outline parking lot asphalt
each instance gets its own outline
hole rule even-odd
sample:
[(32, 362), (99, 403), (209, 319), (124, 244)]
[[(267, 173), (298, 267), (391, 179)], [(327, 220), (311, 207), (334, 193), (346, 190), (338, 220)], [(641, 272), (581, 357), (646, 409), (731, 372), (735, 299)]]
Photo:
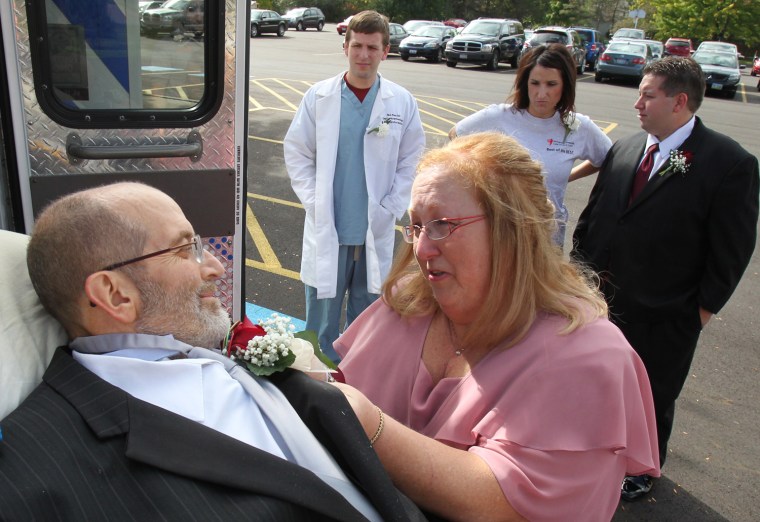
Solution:
[[(730, 302), (703, 331), (688, 381), (678, 402), (669, 457), (661, 478), (650, 496), (636, 503), (622, 503), (613, 521), (760, 521), (755, 484), (760, 473), (760, 330), (757, 317), (760, 306), (760, 257), (757, 248), (743, 279)], [(334, 24), (328, 24), (323, 32), (287, 32), (285, 37), (265, 36), (251, 40), (252, 53), (249, 90), (249, 128), (246, 298), (249, 303), (300, 318), (304, 318), (303, 287), (298, 278), (302, 233), (303, 211), (290, 187), (282, 156), (282, 140), (304, 92), (315, 82), (343, 71), (346, 62)], [(444, 144), (448, 129), (461, 118), (489, 104), (504, 101), (514, 80), (514, 71), (507, 64), (492, 73), (476, 66), (460, 66), (455, 69), (422, 61), (402, 62), (398, 56), (391, 56), (379, 67), (382, 74), (407, 88), (418, 100), (429, 149)], [(637, 91), (636, 85), (596, 83), (588, 72), (578, 79), (576, 104), (578, 111), (590, 116), (614, 141), (639, 130), (633, 107)], [(760, 94), (755, 89), (757, 80), (744, 71), (741, 90), (733, 100), (707, 97), (698, 114), (708, 126), (733, 137), (756, 156), (760, 156), (757, 121), (760, 117)], [(585, 204), (594, 181), (593, 176), (570, 184), (565, 201), (571, 213), (570, 231)]]

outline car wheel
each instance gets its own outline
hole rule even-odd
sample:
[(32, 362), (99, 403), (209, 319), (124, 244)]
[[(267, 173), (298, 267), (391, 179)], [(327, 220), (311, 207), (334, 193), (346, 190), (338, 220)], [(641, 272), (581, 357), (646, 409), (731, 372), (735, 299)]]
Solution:
[(403, 61), (407, 61), (409, 60), (409, 56), (407, 55), (401, 54), (401, 57)]
[(756, 73), (753, 69), (750, 73), (750, 75), (754, 77), (755, 75), (756, 77)]
[(510, 61), (510, 64), (511, 68), (516, 68), (518, 67), (519, 59), (519, 53), (516, 52), (513, 56)]
[(602, 77), (598, 72), (596, 72), (595, 77), (595, 82), (601, 82), (603, 78)]
[[(449, 67), (454, 68), (457, 66), (457, 62), (455, 61), (447, 61), (446, 64)], [(760, 91), (760, 86), (759, 89)]]
[(285, 24), (281, 24), (278, 26), (277, 35), (279, 37), (283, 37), (286, 31), (286, 27)]
[(183, 36), (185, 32), (185, 27), (183, 23), (182, 22), (178, 22), (175, 27), (174, 33), (174, 36)]
[(444, 56), (444, 52), (442, 47), (439, 47), (438, 51), (436, 52), (434, 56), (430, 57), (429, 60), (430, 61), (434, 63), (438, 63), (443, 60)]
[(585, 54), (579, 63), (577, 68), (577, 72), (580, 76), (581, 73), (582, 75), (585, 70), (586, 61), (585, 60)]
[(320, 21), (317, 26), (317, 30), (320, 31), (322, 31), (324, 26), (324, 22)]
[(487, 64), (487, 66), (486, 66), (488, 70), (494, 70), (498, 69), (499, 62), (500, 56), (499, 50), (498, 49), (493, 51), (493, 53), (491, 58)]
[(591, 61), (586, 63), (586, 69), (589, 71), (594, 71), (595, 67), (595, 61)]
[(296, 26), (296, 30), (299, 31), (303, 31), (304, 29), (304, 27), (303, 22), (299, 21)]
[(259, 32), (258, 27), (256, 24), (251, 24), (250, 35), (251, 38), (255, 38), (255, 37), (259, 36)]

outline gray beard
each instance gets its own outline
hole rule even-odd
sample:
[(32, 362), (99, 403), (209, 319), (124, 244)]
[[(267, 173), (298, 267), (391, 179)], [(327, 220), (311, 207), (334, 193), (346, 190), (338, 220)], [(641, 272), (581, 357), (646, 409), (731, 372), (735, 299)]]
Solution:
[(139, 318), (136, 322), (136, 329), (138, 333), (157, 335), (172, 335), (176, 339), (192, 346), (216, 349), (220, 348), (221, 343), (228, 333), (231, 323), (229, 316), (219, 303), (213, 306), (201, 302), (197, 288), (189, 287), (169, 294), (160, 284), (145, 280), (134, 280), (141, 294), (143, 307)]

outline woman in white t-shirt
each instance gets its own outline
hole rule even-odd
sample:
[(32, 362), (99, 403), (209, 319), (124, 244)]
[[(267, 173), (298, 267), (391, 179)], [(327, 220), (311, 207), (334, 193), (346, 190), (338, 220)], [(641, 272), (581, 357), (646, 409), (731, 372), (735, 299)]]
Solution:
[[(497, 131), (513, 137), (528, 149), (533, 158), (542, 162), (544, 175), (549, 196), (556, 209), (557, 229), (554, 239), (561, 248), (564, 242), (568, 211), (564, 204), (564, 196), (568, 182), (597, 172), (612, 144), (610, 140), (596, 124), (587, 116), (574, 112), (576, 69), (573, 58), (562, 44), (554, 44), (549, 46), (539, 46), (532, 49), (521, 59), (512, 94), (505, 103), (490, 106), (460, 121), (449, 133), (450, 138), (485, 131)], [(585, 160), (574, 168), (575, 160)]]

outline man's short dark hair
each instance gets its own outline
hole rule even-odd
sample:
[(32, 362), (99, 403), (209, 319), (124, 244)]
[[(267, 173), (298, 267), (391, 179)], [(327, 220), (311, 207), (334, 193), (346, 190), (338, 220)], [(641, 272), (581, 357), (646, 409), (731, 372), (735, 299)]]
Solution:
[(383, 38), (383, 46), (387, 47), (390, 41), (389, 32), (389, 23), (387, 17), (373, 10), (365, 10), (353, 16), (348, 26), (345, 39), (346, 43), (350, 42), (352, 32), (356, 32), (364, 34), (368, 34), (381, 33)]
[(683, 57), (669, 56), (659, 60), (653, 61), (644, 68), (643, 75), (648, 74), (663, 78), (662, 89), (669, 97), (675, 96), (680, 93), (685, 93), (688, 99), (687, 106), (692, 113), (696, 113), (701, 105), (704, 96), (705, 88), (704, 74), (699, 64), (690, 57)]

